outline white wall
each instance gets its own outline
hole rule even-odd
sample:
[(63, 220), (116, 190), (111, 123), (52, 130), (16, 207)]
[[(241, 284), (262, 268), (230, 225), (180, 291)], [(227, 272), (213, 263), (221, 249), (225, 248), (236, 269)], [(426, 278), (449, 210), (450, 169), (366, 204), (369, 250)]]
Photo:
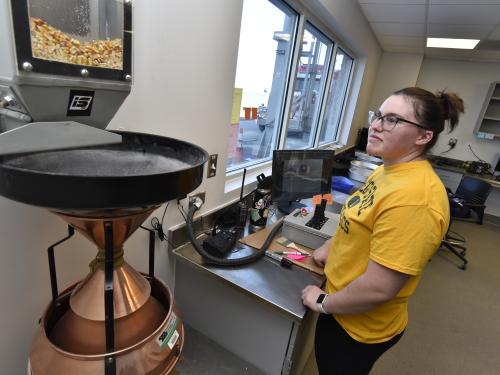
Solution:
[(481, 109), (491, 82), (500, 80), (500, 65), (489, 63), (477, 63), (452, 60), (422, 59), (422, 55), (416, 55), (392, 53), (383, 53), (369, 109), (377, 109), (385, 98), (398, 89), (409, 86), (416, 85), (433, 92), (445, 89), (451, 92), (455, 92), (461, 96), (465, 103), (465, 114), (462, 115), (458, 126), (451, 134), (441, 133), (437, 143), (431, 153), (439, 155), (448, 149), (447, 145), (449, 138), (458, 138), (458, 143), (454, 149), (442, 155), (447, 157), (465, 160), (477, 160), (468, 147), (469, 143), (475, 153), (494, 166), (500, 155), (500, 139), (490, 140), (478, 139), (473, 133)]
[[(219, 154), (217, 177), (203, 182), (202, 189), (207, 191), (207, 206), (213, 206), (223, 199), (224, 173), (226, 162), (226, 152), (232, 101), (241, 15), (242, 1), (221, 0), (208, 2), (196, 1), (157, 1), (136, 2), (134, 18), (134, 67), (132, 92), (110, 124), (112, 128), (122, 127), (128, 130), (152, 133), (190, 141), (202, 147), (210, 154)], [(178, 210), (170, 210), (178, 220)]]
[(438, 154), (448, 149), (447, 144), (450, 137), (457, 138), (458, 142), (455, 148), (442, 156), (464, 160), (477, 160), (468, 147), (469, 144), (478, 156), (494, 166), (500, 153), (500, 139), (490, 140), (479, 139), (472, 133), (476, 124), (488, 90), (491, 82), (500, 80), (500, 65), (489, 63), (475, 63), (450, 60), (424, 59), (417, 85), (433, 92), (444, 89), (448, 91), (458, 93), (465, 102), (465, 113), (461, 117), (457, 128), (450, 134), (442, 133), (431, 153)]
[[(199, 189), (207, 192), (207, 200), (201, 212), (207, 212), (227, 203), (233, 196), (224, 194), (226, 155), (242, 6), (242, 0), (183, 1), (167, 0), (149, 0), (134, 2), (134, 63), (132, 92), (111, 123), (110, 127), (170, 136), (197, 144), (208, 151), (219, 155), (219, 169), (216, 177), (204, 180)], [(0, 265), (0, 297), (3, 302), (0, 347), (0, 364), (10, 374), (24, 374), (29, 348), (38, 321), (51, 297), (46, 248), (66, 235), (66, 224), (54, 215), (42, 209), (26, 206), (0, 197), (0, 236), (3, 259)], [(355, 95), (351, 98), (350, 110), (353, 123), (358, 124), (365, 116), (381, 53), (377, 43), (360, 13), (356, 2), (344, 0), (336, 2), (313, 0), (306, 2), (331, 15), (321, 14), (322, 19), (352, 45), (360, 61), (352, 91), (361, 90), (359, 98)], [(78, 233), (74, 239), (55, 249), (60, 289), (81, 278), (88, 272), (87, 266), (97, 250)], [(125, 245), (125, 258), (139, 270), (147, 270), (147, 234), (139, 229)], [(168, 282), (173, 279), (165, 242), (156, 249), (156, 275)], [(165, 229), (183, 222), (175, 203), (171, 203), (165, 219)], [(356, 130), (345, 129), (346, 138), (353, 138)]]
[(415, 86), (417, 82), (423, 59), (423, 55), (419, 54), (391, 53), (383, 53), (380, 63), (374, 90), (371, 97), (370, 110), (376, 111), (387, 97), (388, 97), (394, 92), (402, 88)]

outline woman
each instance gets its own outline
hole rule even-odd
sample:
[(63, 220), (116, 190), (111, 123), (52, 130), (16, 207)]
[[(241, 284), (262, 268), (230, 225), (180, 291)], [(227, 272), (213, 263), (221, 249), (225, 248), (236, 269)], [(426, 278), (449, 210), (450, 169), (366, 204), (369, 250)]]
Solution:
[(463, 101), (456, 94), (441, 92), (435, 94), (420, 88), (412, 87), (397, 91), (385, 101), (377, 112), (371, 113), (367, 147), (367, 152), (382, 158), (385, 163), (375, 170), (362, 187), (348, 198), (342, 209), (339, 225), (333, 238), (314, 252), (314, 261), (325, 267), (326, 293), (316, 286), (307, 286), (302, 292), (303, 304), (320, 314), (316, 328), (315, 353), (320, 374), (368, 374), (376, 360), (401, 338), (408, 321), (407, 304), (419, 281), (422, 269), (438, 248), (449, 224), (449, 205), (445, 188), (425, 157), (425, 152), (435, 144), (447, 120), (452, 131), (456, 125), (460, 112), (464, 112)]

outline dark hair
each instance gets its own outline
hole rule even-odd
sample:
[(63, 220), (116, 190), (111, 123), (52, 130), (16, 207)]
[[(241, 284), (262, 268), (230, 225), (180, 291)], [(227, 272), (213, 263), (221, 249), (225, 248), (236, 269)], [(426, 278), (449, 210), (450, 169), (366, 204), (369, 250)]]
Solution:
[(402, 95), (407, 97), (413, 102), (415, 118), (423, 125), (433, 131), (433, 138), (426, 146), (426, 150), (432, 148), (437, 141), (439, 135), (444, 129), (446, 120), (448, 123), (450, 132), (457, 126), (460, 114), (464, 112), (464, 101), (455, 93), (448, 93), (444, 90), (440, 91), (435, 94), (419, 87), (408, 87), (394, 92), (393, 95)]

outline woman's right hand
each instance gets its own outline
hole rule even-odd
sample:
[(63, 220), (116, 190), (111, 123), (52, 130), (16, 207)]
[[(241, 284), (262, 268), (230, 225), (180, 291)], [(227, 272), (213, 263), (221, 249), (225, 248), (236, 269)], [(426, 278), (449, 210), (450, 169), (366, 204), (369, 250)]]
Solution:
[(324, 267), (326, 263), (328, 256), (331, 244), (332, 239), (329, 239), (320, 247), (314, 251), (313, 255), (313, 259), (316, 264), (321, 267)]

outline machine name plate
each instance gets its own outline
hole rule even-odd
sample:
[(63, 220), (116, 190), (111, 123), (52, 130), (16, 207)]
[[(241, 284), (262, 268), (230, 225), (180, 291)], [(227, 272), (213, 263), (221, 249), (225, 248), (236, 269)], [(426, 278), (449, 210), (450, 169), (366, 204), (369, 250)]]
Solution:
[(68, 108), (67, 112), (67, 116), (90, 116), (95, 92), (94, 91), (80, 90), (71, 90), (70, 93)]

